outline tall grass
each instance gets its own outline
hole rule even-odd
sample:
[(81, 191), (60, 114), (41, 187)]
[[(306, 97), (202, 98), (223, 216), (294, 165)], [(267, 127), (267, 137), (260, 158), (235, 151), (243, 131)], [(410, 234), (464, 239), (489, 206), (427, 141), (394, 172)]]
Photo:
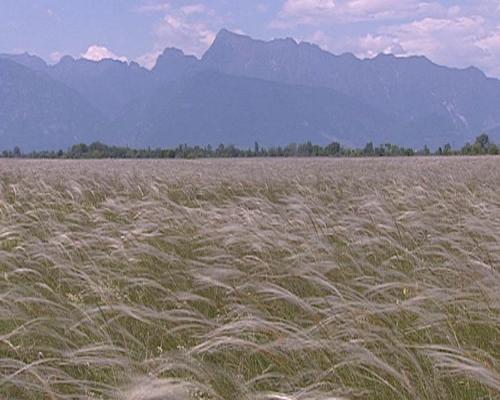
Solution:
[(500, 164), (496, 158), (347, 160), (309, 160), (99, 161), (0, 161), (0, 398), (11, 399), (227, 400), (440, 399), (500, 399)]

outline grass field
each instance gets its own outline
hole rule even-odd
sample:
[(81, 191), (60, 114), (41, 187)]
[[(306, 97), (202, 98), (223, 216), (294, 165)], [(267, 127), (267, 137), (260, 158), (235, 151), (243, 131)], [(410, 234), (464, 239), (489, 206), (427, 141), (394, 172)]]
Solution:
[(0, 161), (0, 398), (7, 399), (232, 400), (435, 399), (500, 399), (500, 158), (452, 158), (153, 161)]

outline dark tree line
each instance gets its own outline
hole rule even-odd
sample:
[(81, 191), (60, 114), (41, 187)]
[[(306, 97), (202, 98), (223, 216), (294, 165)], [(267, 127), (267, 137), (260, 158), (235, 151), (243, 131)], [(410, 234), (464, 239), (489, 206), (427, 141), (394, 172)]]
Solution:
[(4, 158), (61, 159), (176, 159), (216, 158), (285, 157), (374, 157), (450, 155), (474, 155), (499, 154), (499, 150), (496, 144), (490, 142), (488, 135), (480, 134), (473, 144), (468, 143), (460, 149), (452, 149), (451, 145), (447, 144), (433, 152), (425, 145), (423, 149), (417, 150), (388, 143), (376, 146), (371, 142), (362, 148), (350, 148), (342, 146), (339, 142), (333, 142), (325, 146), (317, 145), (310, 142), (299, 144), (292, 143), (286, 146), (262, 147), (256, 142), (253, 148), (241, 149), (231, 145), (226, 146), (222, 144), (215, 148), (209, 145), (204, 147), (183, 145), (171, 149), (165, 148), (155, 148), (139, 149), (117, 146), (110, 146), (99, 142), (95, 142), (89, 145), (83, 143), (74, 145), (65, 151), (61, 149), (57, 151), (35, 151), (24, 153), (17, 146), (11, 151), (3, 151), (0, 155)]

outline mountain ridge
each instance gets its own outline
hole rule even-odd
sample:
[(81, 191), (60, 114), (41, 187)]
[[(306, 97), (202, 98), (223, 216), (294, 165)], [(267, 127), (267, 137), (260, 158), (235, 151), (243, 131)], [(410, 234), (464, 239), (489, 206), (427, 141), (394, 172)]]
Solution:
[(108, 129), (105, 118), (95, 109), (79, 93), (63, 84), (53, 81), (48, 75), (28, 68), (6, 59), (0, 59), (0, 97), (2, 101), (0, 105), (0, 145), (3, 150), (19, 145), (28, 150), (43, 146), (49, 148), (57, 148), (66, 147), (78, 141), (91, 141), (99, 139), (102, 131)]
[[(223, 29), (202, 57), (187, 55), (180, 49), (168, 48), (159, 56), (154, 67), (150, 71), (134, 63), (107, 59), (95, 61), (64, 56), (56, 65), (49, 65), (40, 58), (26, 53), (18, 55), (0, 55), (0, 60), (8, 60), (45, 76), (60, 90), (61, 85), (73, 91), (69, 98), (76, 94), (102, 117), (99, 125), (108, 129), (99, 139), (110, 144), (135, 143), (142, 145), (178, 145), (189, 136), (191, 144), (214, 144), (231, 140), (232, 144), (245, 146), (258, 140), (269, 145), (282, 145), (292, 141), (323, 140), (336, 139), (350, 145), (363, 145), (365, 141), (386, 141), (417, 147), (442, 145), (448, 142), (454, 145), (461, 145), (481, 131), (491, 132), (494, 137), (500, 135), (500, 80), (488, 77), (476, 67), (460, 69), (437, 65), (424, 56), (397, 57), (393, 55), (381, 54), (371, 59), (360, 59), (350, 53), (336, 55), (323, 50), (317, 45), (288, 38), (269, 41), (259, 40)], [(71, 112), (58, 108), (63, 121)], [(182, 99), (183, 108), (171, 99)], [(0, 89), (9, 83), (0, 81)], [(279, 100), (285, 92), (287, 101)], [(75, 136), (68, 130), (68, 137)]]

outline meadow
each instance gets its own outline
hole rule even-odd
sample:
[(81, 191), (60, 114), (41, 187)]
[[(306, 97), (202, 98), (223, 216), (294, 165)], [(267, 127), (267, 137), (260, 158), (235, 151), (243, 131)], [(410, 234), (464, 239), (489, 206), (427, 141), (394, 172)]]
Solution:
[(500, 159), (488, 156), (475, 158), (275, 159), (175, 161), (160, 160), (122, 161), (50, 161), (0, 160), (0, 399), (224, 400), (455, 399), (500, 399)]

